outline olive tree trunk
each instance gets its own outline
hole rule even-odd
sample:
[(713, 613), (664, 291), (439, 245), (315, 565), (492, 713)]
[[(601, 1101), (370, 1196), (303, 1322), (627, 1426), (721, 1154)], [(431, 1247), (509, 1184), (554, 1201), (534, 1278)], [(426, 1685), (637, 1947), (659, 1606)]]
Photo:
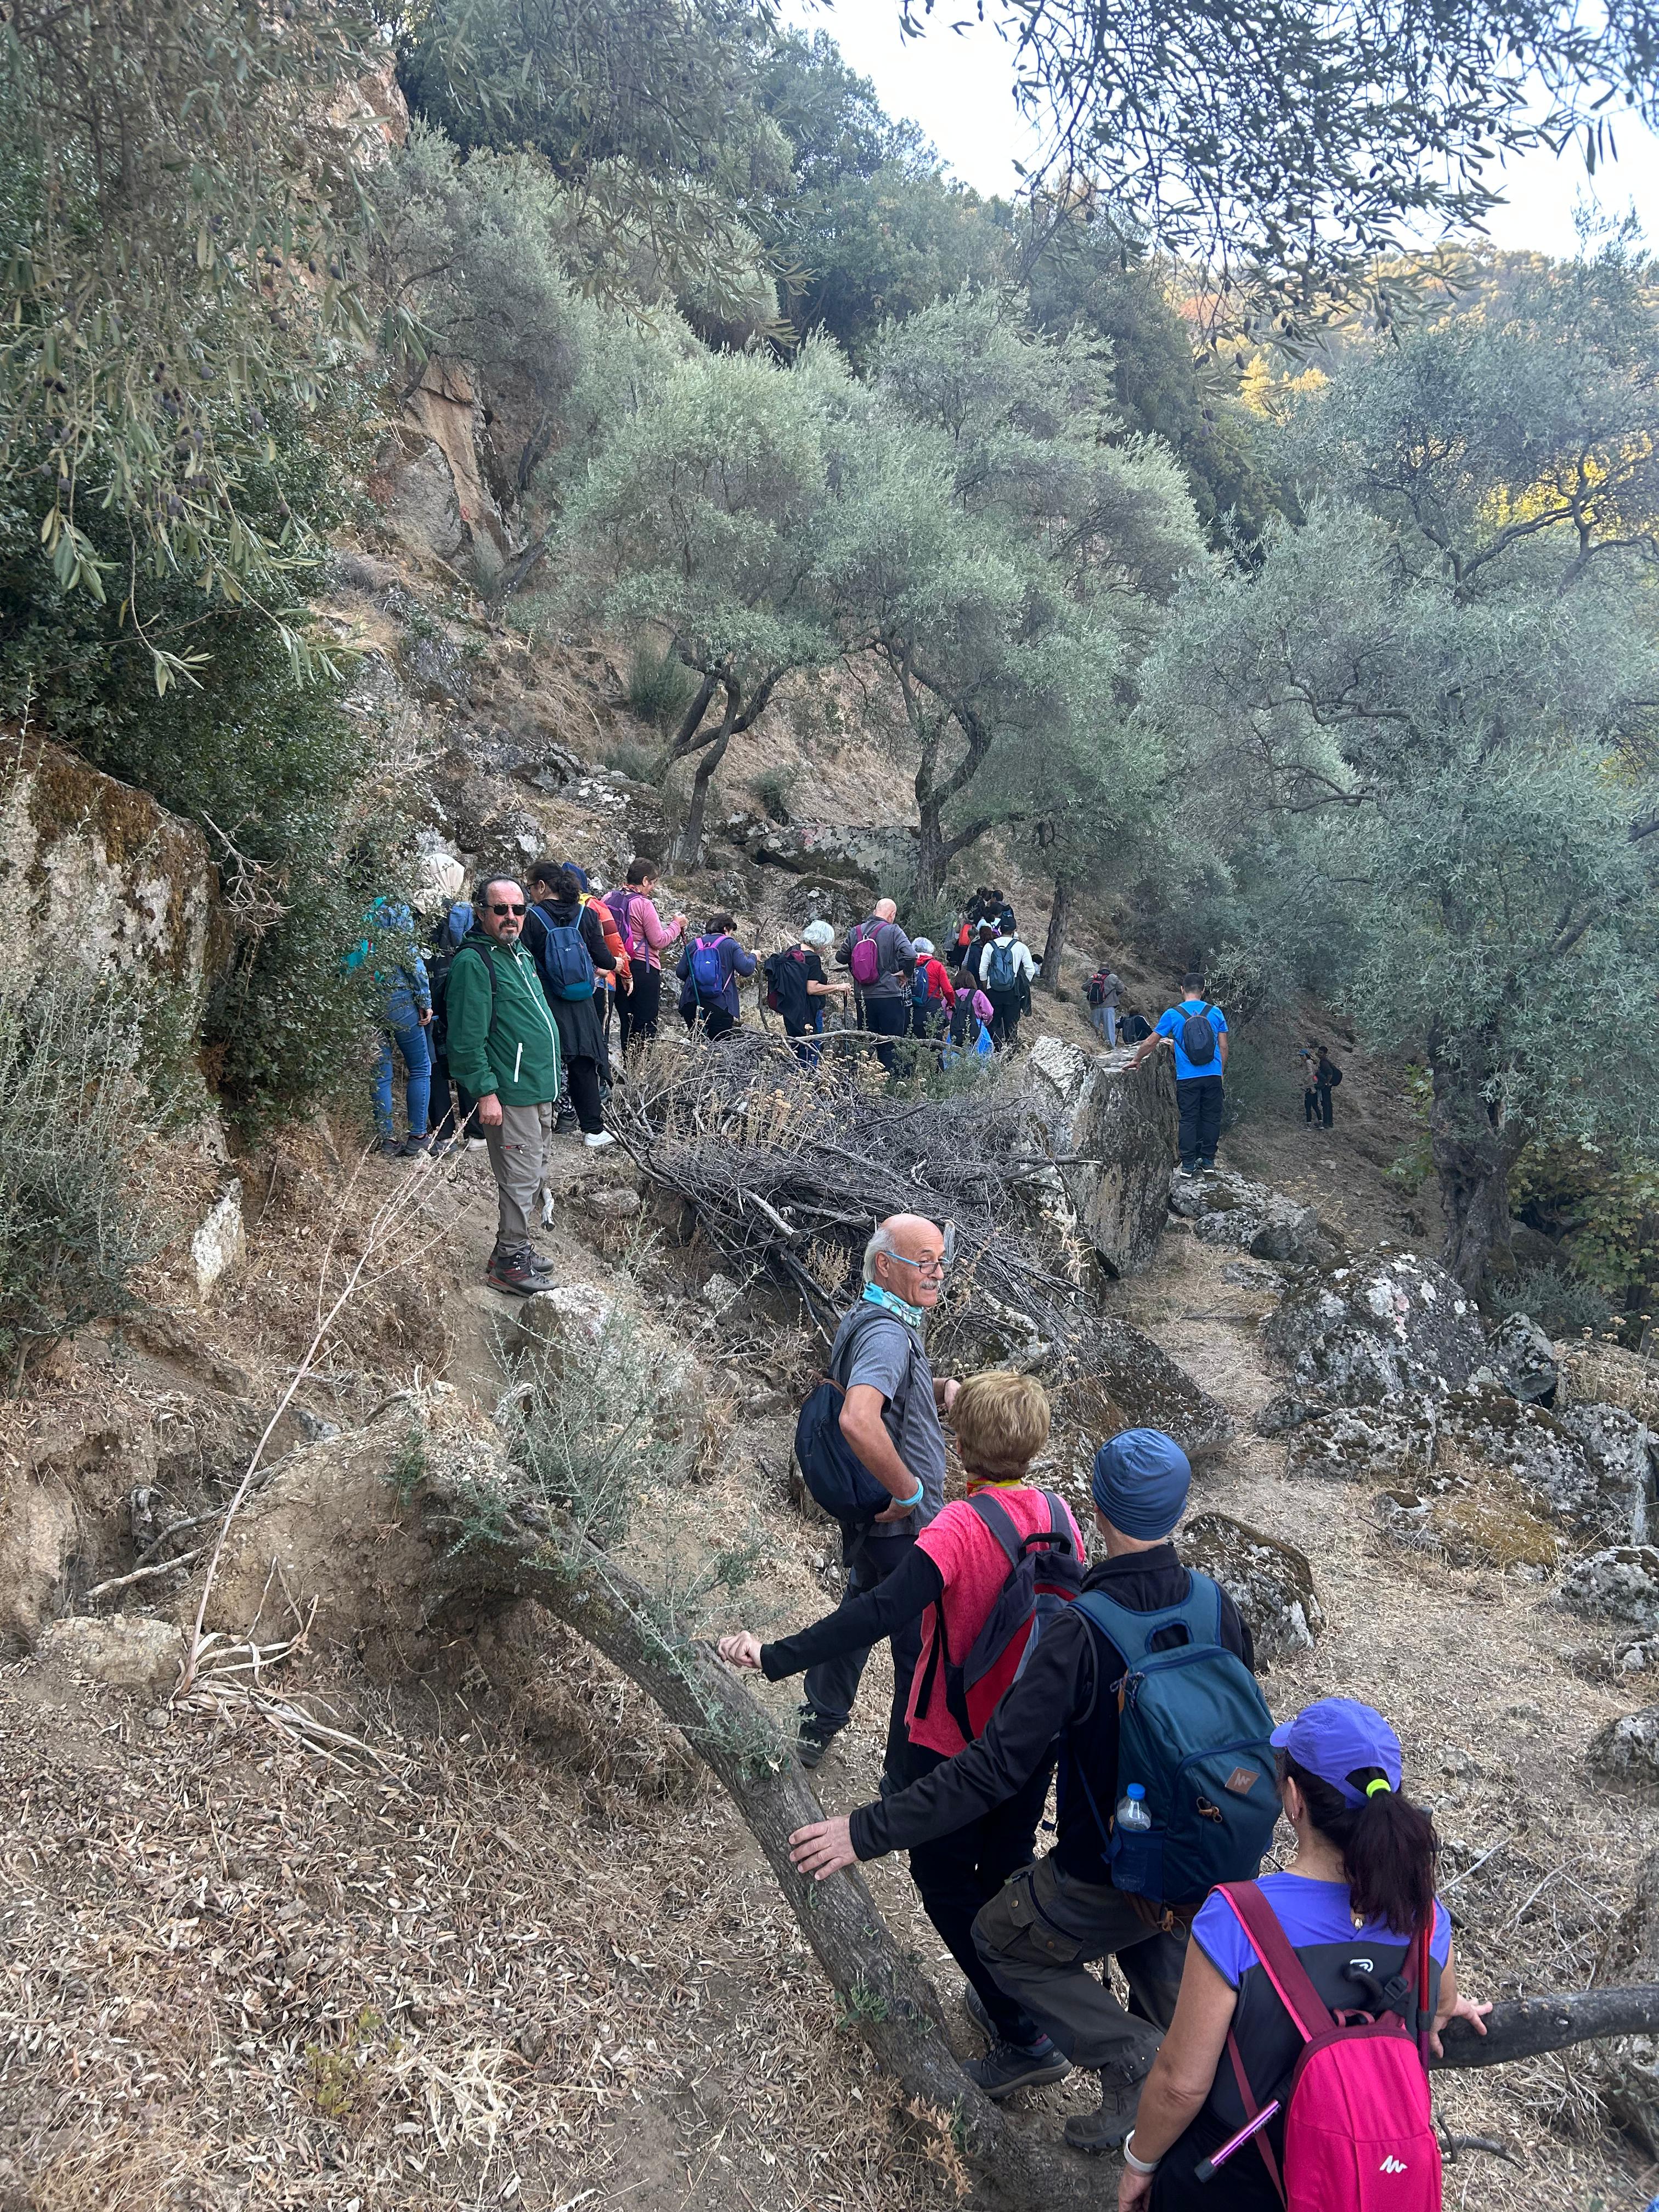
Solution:
[(1432, 1092), (1428, 1127), (1444, 1224), (1443, 1264), (1468, 1292), (1477, 1293), (1497, 1255), (1508, 1253), (1510, 1243), (1509, 1175), (1524, 1142), (1524, 1133), (1504, 1116), (1500, 1106), (1486, 1097), (1478, 1060), (1472, 1065), (1466, 1040), (1458, 1040), (1455, 1055), (1433, 1037), (1430, 1042)]

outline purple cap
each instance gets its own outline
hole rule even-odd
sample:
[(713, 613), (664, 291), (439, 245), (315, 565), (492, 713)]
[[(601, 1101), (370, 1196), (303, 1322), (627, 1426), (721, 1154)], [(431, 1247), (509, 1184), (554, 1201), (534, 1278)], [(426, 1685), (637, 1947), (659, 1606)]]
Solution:
[(1299, 1765), (1334, 1789), (1349, 1805), (1358, 1807), (1366, 1802), (1366, 1792), (1348, 1781), (1351, 1773), (1369, 1769), (1381, 1770), (1395, 1793), (1401, 1784), (1402, 1764), (1401, 1744), (1394, 1729), (1374, 1708), (1353, 1699), (1331, 1697), (1314, 1703), (1274, 1730), (1270, 1740), (1275, 1747), (1284, 1749)]

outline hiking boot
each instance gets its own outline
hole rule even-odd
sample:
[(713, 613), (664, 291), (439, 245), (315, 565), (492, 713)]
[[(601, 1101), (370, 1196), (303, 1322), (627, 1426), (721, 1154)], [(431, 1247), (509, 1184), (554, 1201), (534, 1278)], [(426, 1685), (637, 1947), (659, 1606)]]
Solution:
[(380, 1139), (377, 1149), (380, 1156), (385, 1158), (398, 1158), (404, 1157), (404, 1145), (394, 1137), (384, 1137)]
[(541, 1224), (544, 1229), (551, 1228), (554, 1218), (554, 1197), (551, 1190), (544, 1187), (540, 1193), (540, 1205)]
[(410, 1158), (422, 1157), (434, 1150), (430, 1138), (423, 1134), (410, 1137), (400, 1148), (402, 1156)]
[(1101, 2102), (1096, 2112), (1073, 2115), (1066, 2120), (1063, 2131), (1065, 2140), (1072, 2148), (1095, 2155), (1118, 2149), (1133, 2126), (1144, 2080), (1127, 2081), (1121, 2074), (1101, 2072)]
[(465, 1148), (470, 1151), (487, 1150), (487, 1139), (482, 1136), (472, 1136), (465, 1139)]
[(579, 1124), (576, 1115), (573, 1113), (561, 1114), (555, 1118), (554, 1134), (560, 1136), (569, 1135), (577, 1130)]
[(834, 1736), (844, 1724), (828, 1722), (811, 1705), (804, 1704), (800, 1709), (796, 1754), (801, 1765), (810, 1771), (817, 1766)]
[(491, 1285), (516, 1295), (529, 1296), (549, 1286), (550, 1274), (546, 1263), (527, 1247), (520, 1252), (509, 1255), (494, 1255), (486, 1267), (485, 1281)]
[(611, 1133), (605, 1131), (586, 1133), (583, 1139), (586, 1148), (592, 1150), (603, 1149), (614, 1144), (617, 1140)]
[(970, 2020), (985, 2037), (988, 2046), (994, 2048), (1000, 2039), (986, 2006), (977, 1990), (970, 1983), (965, 1986), (964, 2008)]
[(963, 2069), (993, 2101), (999, 2101), (1018, 2089), (1044, 2085), (1064, 2078), (1071, 2071), (1070, 2063), (1046, 2035), (1032, 2046), (1023, 2046), (996, 2041), (985, 2057), (966, 2062)]

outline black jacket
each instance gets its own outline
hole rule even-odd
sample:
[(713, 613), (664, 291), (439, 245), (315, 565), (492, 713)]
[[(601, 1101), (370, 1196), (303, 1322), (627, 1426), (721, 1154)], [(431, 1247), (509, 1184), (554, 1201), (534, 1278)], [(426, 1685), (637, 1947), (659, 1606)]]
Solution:
[[(858, 1809), (851, 1817), (851, 1841), (860, 1860), (872, 1858), (963, 1827), (1016, 1793), (1059, 1742), (1079, 1763), (1103, 1809), (1115, 1801), (1119, 1713), (1109, 1688), (1127, 1670), (1127, 1663), (1080, 1613), (1068, 1609), (1048, 1624), (1026, 1669), (1000, 1703), (983, 1736), (908, 1789)], [(1182, 1603), (1190, 1591), (1189, 1576), (1170, 1544), (1103, 1561), (1089, 1571), (1083, 1588), (1101, 1590), (1129, 1610), (1152, 1613)], [(1083, 1792), (1060, 1789), (1055, 1856), (1067, 1874), (1097, 1885), (1109, 1881), (1101, 1857), (1103, 1841)], [(1221, 1642), (1255, 1671), (1254, 1642), (1231, 1599), (1222, 1594)]]
[(524, 944), (535, 960), (566, 1059), (587, 1058), (601, 1063), (606, 1059), (602, 1023), (605, 1006), (603, 987), (597, 984), (593, 997), (568, 1001), (549, 994), (542, 970), (542, 942), (547, 928), (576, 927), (597, 970), (614, 970), (616, 959), (605, 945), (602, 924), (589, 907), (570, 900), (547, 899), (532, 904), (526, 917)]

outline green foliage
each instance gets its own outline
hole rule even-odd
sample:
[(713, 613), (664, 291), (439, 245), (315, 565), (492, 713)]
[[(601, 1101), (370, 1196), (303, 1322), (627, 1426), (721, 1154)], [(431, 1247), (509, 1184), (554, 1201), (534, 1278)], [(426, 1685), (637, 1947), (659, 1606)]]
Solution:
[(0, 1362), (15, 1382), (32, 1351), (96, 1318), (118, 1315), (130, 1308), (129, 1278), (167, 1242), (167, 1225), (153, 1199), (143, 1152), (167, 1112), (167, 1098), (152, 1099), (146, 1088), (141, 1004), (69, 972), (29, 990), (0, 985)]
[[(672, 650), (642, 638), (635, 647), (629, 659), (627, 696), (629, 710), (665, 734), (679, 724), (696, 692), (696, 682), (684, 663)], [(648, 762), (642, 773), (648, 775)]]
[(765, 813), (775, 821), (786, 823), (789, 819), (789, 805), (799, 780), (800, 771), (799, 763), (776, 763), (763, 769), (751, 781), (750, 788)]
[(1498, 1318), (1523, 1312), (1555, 1340), (1587, 1332), (1605, 1333), (1613, 1320), (1613, 1310), (1602, 1292), (1574, 1272), (1551, 1265), (1518, 1269), (1512, 1276), (1495, 1278), (1489, 1285), (1486, 1302)]
[(318, 548), (307, 519), (264, 499), (279, 417), (328, 422), (346, 347), (361, 336), (349, 229), (336, 205), (349, 204), (358, 145), (325, 118), (337, 92), (364, 64), (354, 6), (302, 0), (277, 16), (234, 0), (113, 0), (97, 9), (13, 8), (0, 33), (0, 509), (35, 531), (34, 559), (55, 588), (107, 605), (139, 641), (161, 690), (200, 665), (201, 642), (170, 640), (151, 630), (152, 606), (182, 580), (211, 602), (260, 608), (300, 669), (315, 649), (290, 613), (296, 580)]

